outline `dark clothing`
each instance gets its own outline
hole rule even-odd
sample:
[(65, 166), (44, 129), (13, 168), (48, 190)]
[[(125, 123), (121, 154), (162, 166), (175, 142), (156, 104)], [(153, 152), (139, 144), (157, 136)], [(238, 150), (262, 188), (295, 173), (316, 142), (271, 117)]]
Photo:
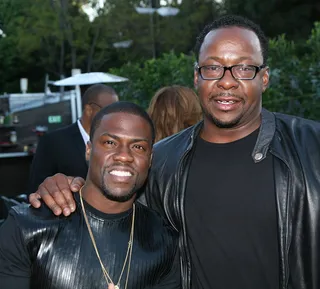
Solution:
[(248, 136), (235, 142), (220, 144), (206, 142), (198, 135), (194, 154), (192, 159), (187, 183), (185, 207), (186, 225), (192, 263), (192, 289), (204, 289), (208, 288), (221, 289), (258, 289), (279, 289), (279, 257), (277, 231), (276, 206), (272, 161), (272, 157), (269, 153), (264, 162), (256, 164), (252, 161), (251, 154), (257, 140), (258, 130)]
[(32, 164), (28, 188), (28, 194), (34, 193), (38, 188), (38, 187), (47, 177), (52, 176), (57, 173), (62, 173), (68, 176), (79, 176), (85, 179), (87, 174), (88, 166), (85, 157), (85, 144), (77, 124), (77, 122), (66, 127), (56, 130), (45, 135), (40, 138)]
[[(35, 209), (24, 206), (17, 206), (12, 209), (8, 218), (0, 229), (0, 283), (2, 289), (89, 289), (108, 288), (104, 277), (84, 220), (78, 200), (77, 211), (68, 217), (55, 217), (51, 211), (43, 205), (40, 209)], [(158, 214), (137, 202), (136, 207), (133, 248), (128, 285), (127, 289), (152, 288), (157, 289), (180, 288), (180, 277), (179, 258), (174, 257), (177, 251), (177, 235), (170, 226), (166, 226)], [(132, 223), (132, 210), (120, 214), (110, 215), (98, 211), (86, 204), (86, 211), (101, 259), (113, 281), (117, 283), (125, 259)], [(127, 266), (121, 279), (120, 288), (124, 288), (127, 275)]]
[[(252, 153), (252, 160), (256, 165), (265, 161), (269, 152), (273, 157), (273, 164), (275, 183), (278, 229), (280, 268), (280, 289), (320, 289), (320, 283), (320, 200), (320, 160), (319, 156), (320, 142), (320, 124), (313, 121), (295, 117), (262, 110), (262, 121), (257, 141)], [(198, 124), (159, 142), (154, 146), (153, 163), (150, 172), (145, 197), (149, 206), (155, 209), (163, 216), (167, 218), (180, 235), (179, 243), (181, 258), (182, 279), (184, 289), (190, 289), (191, 276), (193, 276), (186, 223), (185, 208), (185, 195), (190, 166), (194, 150), (195, 141), (201, 130), (203, 123)]]

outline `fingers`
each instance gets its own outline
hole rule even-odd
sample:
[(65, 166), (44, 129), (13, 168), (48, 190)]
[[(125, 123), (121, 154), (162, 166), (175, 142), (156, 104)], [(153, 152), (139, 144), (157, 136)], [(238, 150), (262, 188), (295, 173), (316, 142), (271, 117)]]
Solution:
[[(50, 190), (52, 190), (52, 186), (49, 190), (46, 186), (46, 185), (50, 180), (49, 181), (48, 178), (41, 184), (40, 184), (37, 192), (41, 197), (44, 203), (52, 210), (54, 214), (58, 216), (59, 215), (62, 213), (62, 209), (61, 209), (53, 198), (50, 194)], [(55, 193), (57, 192), (55, 191), (54, 191)], [(51, 178), (53, 177), (48, 177)]]
[(41, 206), (41, 202), (38, 200), (42, 198), (41, 197), (40, 194), (36, 192), (37, 193), (33, 193), (29, 195), (29, 203), (35, 208), (39, 208)]
[[(72, 178), (72, 181), (70, 183), (71, 190), (74, 192), (78, 192), (83, 185), (84, 185), (85, 181), (83, 178), (79, 177), (74, 177), (76, 178)], [(69, 177), (69, 182), (71, 178), (72, 177)]]
[(46, 178), (44, 182), (39, 186), (38, 192), (45, 203), (51, 209), (55, 215), (60, 215), (62, 212), (66, 216), (71, 215), (69, 214), (75, 210), (75, 204), (72, 193), (70, 189), (68, 177), (62, 174), (57, 174), (53, 176)]

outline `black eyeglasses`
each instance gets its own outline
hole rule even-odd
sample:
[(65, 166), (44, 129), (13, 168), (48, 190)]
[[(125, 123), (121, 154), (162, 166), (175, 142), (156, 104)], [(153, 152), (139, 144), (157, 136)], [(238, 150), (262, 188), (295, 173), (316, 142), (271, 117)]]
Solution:
[(101, 108), (103, 107), (98, 104), (94, 102), (87, 103), (90, 105), (94, 104), (95, 105), (98, 107), (100, 108), (98, 109), (103, 109)]
[(255, 78), (258, 72), (266, 66), (265, 64), (264, 64), (260, 66), (250, 65), (235, 65), (227, 67), (226, 66), (212, 65), (207, 65), (199, 67), (197, 64), (195, 68), (198, 70), (198, 71), (202, 79), (207, 80), (218, 80), (224, 77), (226, 71), (229, 70), (234, 78), (238, 80), (251, 80)]

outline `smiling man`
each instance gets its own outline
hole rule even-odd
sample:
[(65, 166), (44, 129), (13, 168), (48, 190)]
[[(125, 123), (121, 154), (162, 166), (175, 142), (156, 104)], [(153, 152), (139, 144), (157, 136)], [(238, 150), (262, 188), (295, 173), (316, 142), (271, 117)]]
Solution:
[(172, 229), (164, 224), (161, 218), (155, 212), (141, 204), (135, 202), (137, 193), (146, 180), (151, 161), (154, 132), (152, 121), (144, 110), (135, 104), (126, 102), (119, 102), (102, 109), (94, 118), (90, 133), (90, 140), (86, 149), (86, 155), (90, 165), (86, 181), (76, 198), (77, 206), (76, 213), (66, 218), (55, 217), (50, 210), (44, 206), (39, 210), (23, 206), (14, 207), (5, 223), (0, 228), (0, 281), (2, 289), (50, 288), (55, 289), (98, 289), (102, 288), (115, 289), (180, 288), (180, 273), (177, 252), (177, 237)]

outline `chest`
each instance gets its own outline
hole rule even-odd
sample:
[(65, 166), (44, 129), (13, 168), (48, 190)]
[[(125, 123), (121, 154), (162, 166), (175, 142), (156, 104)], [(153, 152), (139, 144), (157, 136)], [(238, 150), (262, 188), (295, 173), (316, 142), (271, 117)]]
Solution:
[(218, 147), (218, 149), (211, 150), (197, 149), (191, 161), (189, 173), (187, 181), (185, 209), (187, 215), (197, 215), (204, 219), (209, 219), (215, 223), (224, 222), (228, 221), (235, 224), (243, 225), (243, 222), (251, 224), (265, 222), (276, 219), (276, 205), (273, 162), (273, 157), (269, 153), (264, 160), (258, 163), (254, 162), (251, 156), (251, 148), (238, 150), (230, 148)]
[[(48, 242), (42, 242), (37, 254), (32, 270), (32, 284), (31, 288), (40, 288), (63, 289), (108, 288), (101, 266), (86, 227), (83, 223), (72, 222), (59, 230), (54, 238), (48, 237)], [(112, 223), (101, 227), (97, 224), (93, 231), (98, 251), (103, 265), (114, 282), (117, 283), (120, 277), (120, 288), (125, 288), (126, 281), (128, 278), (128, 289), (133, 288), (146, 288), (158, 283), (161, 277), (165, 272), (166, 256), (166, 248), (159, 243), (155, 242), (146, 242), (145, 235), (141, 230), (137, 229), (135, 232), (131, 257), (131, 263), (129, 257), (126, 260), (130, 230), (130, 226), (125, 224)], [(77, 230), (74, 230), (74, 226), (79, 226)]]

